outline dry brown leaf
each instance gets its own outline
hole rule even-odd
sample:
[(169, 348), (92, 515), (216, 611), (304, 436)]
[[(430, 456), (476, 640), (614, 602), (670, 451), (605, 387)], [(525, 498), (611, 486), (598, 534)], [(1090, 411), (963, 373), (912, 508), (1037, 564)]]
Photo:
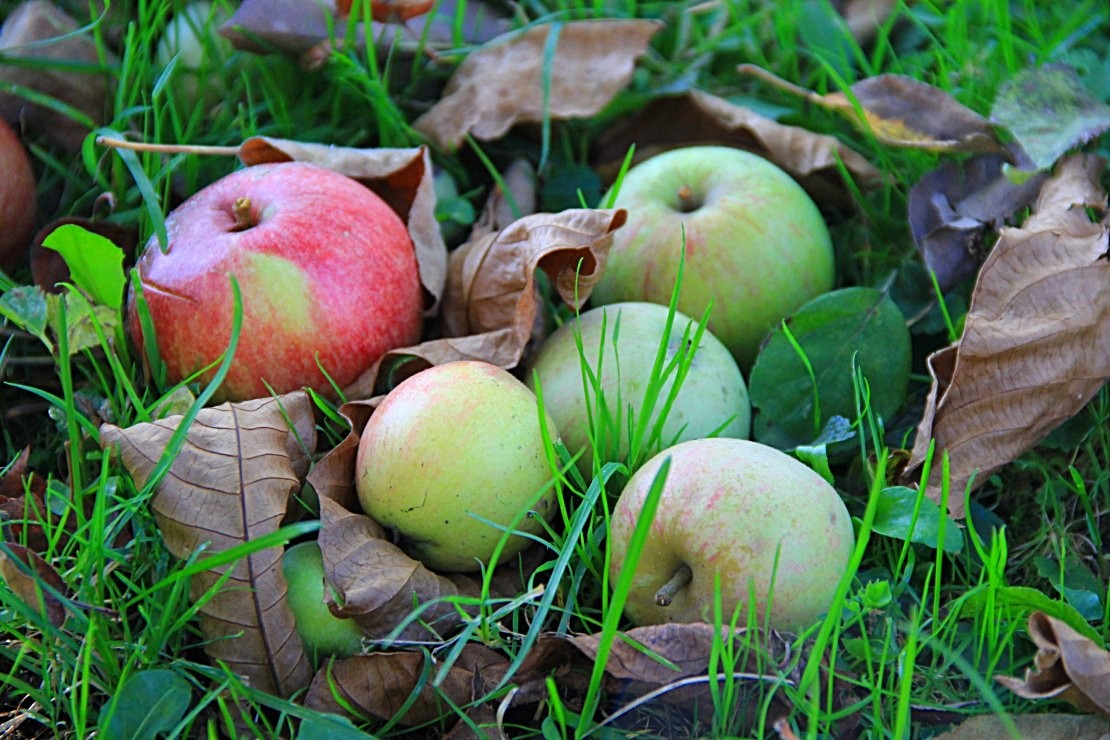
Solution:
[(435, 689), (431, 684), (437, 670), (435, 664), (428, 665), (426, 655), (420, 652), (384, 652), (350, 657), (335, 661), (321, 668), (314, 678), (304, 701), (306, 706), (325, 712), (343, 714), (352, 709), (364, 716), (370, 716), (380, 720), (390, 720), (395, 717), (413, 692), (420, 686), (419, 695), (399, 720), (404, 725), (422, 724), (453, 716), (453, 711), (441, 695), (460, 708), (481, 698), (482, 676), (507, 663), (507, 658), (496, 652), (474, 643), (465, 647), (441, 684)]
[(42, 526), (49, 516), (45, 503), (46, 481), (31, 471), (29, 465), (30, 447), (24, 449), (0, 479), (0, 524), (4, 528), (0, 539), (25, 545), (34, 552), (45, 552), (48, 542)]
[[(156, 486), (152, 504), (167, 549), (178, 558), (187, 558), (203, 547), (213, 554), (273, 532), (280, 528), (291, 498), (300, 490), (316, 441), (312, 402), (301, 392), (275, 398), (259, 399), (201, 410), (190, 427), (185, 442), (165, 477)], [(287, 587), (281, 568), (282, 548), (272, 547), (234, 562), (229, 580), (199, 611), (206, 652), (245, 677), (253, 688), (286, 697), (308, 685), (311, 670), (285, 599)], [(107, 425), (100, 428), (103, 447), (115, 447), (138, 486), (144, 487), (183, 417), (177, 416), (156, 422), (139, 424), (125, 429)], [(228, 568), (224, 566), (206, 571), (192, 578), (191, 591), (194, 600), (212, 586)]]
[(1032, 216), (1021, 228), (1006, 228), (980, 270), (960, 342), (929, 357), (933, 384), (903, 479), (911, 482), (924, 462), (931, 439), (936, 441), (936, 452), (928, 487), (928, 496), (940, 502), (940, 454), (946, 451), (949, 457), (951, 476), (949, 511), (956, 518), (965, 514), (965, 488), (972, 479), (982, 484), (990, 474), (1036, 444), (1054, 428), (1080, 410), (1110, 377), (1110, 264), (1107, 225), (1088, 218), (1086, 205), (1104, 212), (1107, 197), (1098, 182), (1106, 163), (1095, 156), (1077, 155), (1062, 161), (1053, 177), (1045, 183)]
[(544, 269), (564, 301), (576, 306), (584, 303), (602, 273), (612, 239), (611, 233), (627, 220), (625, 210), (575, 209), (553, 214), (536, 214), (520, 219), (501, 231), (460, 246), (451, 253), (442, 311), (444, 338), (429, 340), (420, 345), (391, 351), (345, 391), (349, 398), (370, 398), (381, 385), (387, 387), (421, 369), (458, 360), (481, 360), (507, 369), (518, 366), (531, 336), (539, 305), (534, 290), (536, 269)]
[(608, 180), (614, 177), (630, 146), (635, 144), (638, 161), (670, 148), (702, 144), (728, 145), (748, 150), (770, 160), (788, 172), (819, 202), (846, 206), (852, 202), (839, 169), (842, 164), (851, 174), (854, 182), (861, 188), (869, 188), (879, 184), (880, 172), (862, 156), (832, 136), (815, 133), (800, 127), (781, 124), (721, 98), (699, 90), (693, 90), (683, 95), (658, 98), (633, 115), (623, 119), (601, 137), (597, 149), (598, 168)]
[[(54, 3), (43, 0), (30, 0), (19, 5), (9, 14), (0, 30), (0, 51), (6, 56), (27, 60), (36, 59), (36, 64), (0, 64), (0, 83), (28, 88), (53, 98), (83, 114), (95, 127), (105, 121), (105, 101), (110, 100), (109, 73), (115, 63), (114, 57), (102, 58), (90, 33), (75, 33), (79, 24)], [(45, 137), (66, 151), (78, 152), (91, 128), (59, 111), (33, 103), (15, 93), (3, 91), (0, 95), (0, 115), (19, 128), (23, 127)], [(73, 64), (100, 71), (82, 72), (72, 68)]]
[(819, 106), (841, 113), (863, 131), (872, 133), (879, 141), (890, 146), (948, 152), (1007, 153), (995, 137), (990, 123), (986, 118), (957, 102), (952, 96), (938, 88), (902, 75), (885, 74), (862, 80), (851, 86), (850, 94), (835, 92), (822, 95), (795, 85), (755, 65), (741, 64), (738, 71), (755, 76), (779, 88)]
[(1110, 719), (1110, 652), (1100, 647), (1064, 622), (1041, 612), (1033, 612), (1028, 618), (1028, 633), (1039, 650), (1034, 658), (1034, 667), (1027, 670), (1024, 680), (1006, 676), (995, 676), (996, 680), (1021, 697), (1028, 699), (1062, 699), (1087, 712), (1099, 713)]
[(64, 606), (58, 597), (44, 588), (44, 584), (60, 594), (65, 595), (68, 590), (64, 581), (54, 568), (29, 548), (13, 543), (4, 543), (0, 548), (0, 578), (9, 590), (27, 605), (43, 614), (54, 627), (60, 627), (65, 620), (66, 612)]
[(480, 215), (474, 224), (469, 235), (468, 241), (473, 242), (489, 234), (499, 231), (518, 219), (535, 213), (537, 200), (536, 187), (536, 171), (526, 157), (518, 157), (510, 163), (502, 174), (503, 187), (499, 184), (491, 191)]
[[(539, 25), (495, 40), (467, 57), (449, 80), (442, 99), (412, 124), (437, 148), (453, 152), (469, 134), (482, 141), (500, 138), (516, 123), (542, 121), (546, 117), (561, 119), (592, 116), (601, 110), (630, 81), (636, 60), (646, 52), (650, 38), (663, 26), (654, 21), (610, 19)], [(545, 85), (545, 49), (551, 32), (560, 34), (551, 63), (549, 85)]]
[(360, 149), (263, 137), (254, 137), (243, 142), (239, 148), (239, 158), (247, 165), (288, 161), (307, 162), (325, 167), (358, 180), (383, 198), (404, 221), (413, 240), (423, 286), (427, 296), (425, 316), (435, 315), (442, 293), (446, 272), (447, 252), (435, 214), (435, 197), (431, 159), (426, 147), (406, 149)]
[(865, 44), (873, 40), (878, 28), (884, 24), (889, 17), (895, 6), (894, 0), (835, 0), (834, 5), (843, 17), (854, 38), (861, 44)]
[[(1105, 740), (1110, 733), (1110, 721), (1094, 716), (1055, 714), (1019, 714), (1006, 717), (1018, 733), (1018, 737), (1040, 740)], [(936, 740), (996, 740), (1009, 737), (1009, 725), (993, 714), (974, 716), (966, 719), (950, 730), (935, 736)]]

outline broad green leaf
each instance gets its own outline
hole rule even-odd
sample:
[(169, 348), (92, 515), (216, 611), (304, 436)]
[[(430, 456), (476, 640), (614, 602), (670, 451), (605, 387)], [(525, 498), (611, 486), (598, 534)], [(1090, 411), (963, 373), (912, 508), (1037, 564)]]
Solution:
[(118, 312), (122, 305), (126, 280), (123, 268), (123, 251), (108, 239), (74, 224), (64, 224), (53, 231), (43, 240), (43, 245), (58, 252), (62, 256), (70, 270), (72, 281), (94, 300)]
[(21, 329), (37, 337), (53, 352), (53, 345), (46, 333), (48, 317), (47, 297), (43, 290), (36, 286), (18, 286), (7, 291), (0, 295), (0, 314)]
[(869, 384), (871, 405), (879, 417), (890, 418), (904, 401), (908, 383), (911, 358), (910, 336), (903, 315), (886, 292), (873, 288), (855, 287), (829, 292), (809, 302), (774, 331), (756, 359), (749, 382), (750, 397), (755, 410), (753, 435), (756, 440), (784, 450), (811, 444), (834, 416), (856, 419), (857, 405), (853, 383), (853, 367), (859, 367)]
[[(1099, 634), (1081, 615), (1074, 607), (1064, 602), (1058, 601), (1031, 587), (1015, 586), (1006, 586), (993, 590), (993, 617), (1000, 613), (1011, 619), (1021, 619), (1033, 611), (1039, 611), (1064, 622), (1100, 647), (1105, 647), (1105, 642)], [(986, 609), (988, 601), (988, 591), (985, 587), (970, 594), (960, 604), (960, 614), (965, 617), (983, 613)]]
[(105, 336), (112, 337), (117, 326), (121, 322), (120, 312), (102, 304), (91, 304), (71, 292), (64, 296), (50, 295), (47, 302), (50, 322), (56, 333), (59, 329), (58, 321), (59, 303), (65, 301), (66, 334), (69, 354), (74, 355), (84, 350), (99, 346), (101, 342), (96, 330), (96, 324), (93, 320), (94, 316)]
[(1085, 86), (1073, 68), (1061, 64), (1054, 64), (1035, 69), (1024, 70), (1000, 87), (990, 118), (1009, 129), (1037, 169), (1049, 168), (1071, 148), (1085, 144), (1110, 128), (1110, 107), (1096, 99)]
[[(937, 550), (943, 514), (938, 504), (919, 492), (903, 486), (894, 486), (883, 489), (880, 493), (872, 531), (886, 536), (919, 543)], [(963, 548), (963, 537), (958, 524), (950, 518), (945, 525), (943, 548), (945, 552), (956, 553)], [(916, 522), (913, 514), (917, 507)]]
[[(123, 683), (113, 701), (102, 708), (99, 717), (100, 736), (136, 740), (152, 739), (173, 729), (183, 718), (191, 703), (191, 686), (186, 680), (171, 670), (165, 669), (152, 669), (134, 674)], [(114, 705), (114, 711), (108, 712)]]

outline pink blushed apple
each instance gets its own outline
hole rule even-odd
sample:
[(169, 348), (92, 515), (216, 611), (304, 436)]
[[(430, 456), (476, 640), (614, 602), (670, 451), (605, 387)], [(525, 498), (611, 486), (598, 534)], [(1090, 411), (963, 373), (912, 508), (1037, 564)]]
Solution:
[(650, 528), (649, 545), (641, 552), (624, 612), (636, 625), (714, 620), (714, 592), (719, 578), (723, 619), (728, 620), (738, 608), (743, 620), (750, 594), (755, 594), (754, 615), (775, 629), (796, 629), (807, 626), (828, 610), (839, 582), (847, 570), (855, 541), (851, 519), (837, 492), (821, 476), (795, 458), (766, 445), (738, 439), (707, 439), (685, 442), (658, 453), (634, 474), (620, 495), (611, 518), (611, 579), (615, 584), (626, 565), (628, 546), (656, 475), (667, 457), (672, 461)]
[(677, 276), (685, 233), (685, 272), (678, 309), (691, 316), (699, 316), (713, 300), (709, 329), (732, 351), (743, 371), (749, 372), (761, 341), (780, 321), (809, 300), (834, 286), (834, 255), (827, 227), (815, 203), (787, 173), (763, 158), (738, 149), (718, 146), (697, 146), (672, 150), (649, 158), (631, 169), (623, 180), (614, 206), (629, 210), (627, 225), (615, 233), (605, 273), (591, 295), (594, 306), (629, 300), (668, 304)]
[[(417, 342), (422, 330), (423, 296), (413, 244), (402, 219), (375, 193), (352, 179), (316, 165), (292, 162), (258, 165), (234, 172), (194, 194), (167, 217), (168, 244), (164, 253), (153, 236), (137, 264), (143, 295), (148, 304), (158, 348), (173, 383), (217, 361), (231, 339), (233, 296), (228, 276), (235, 275), (242, 293), (243, 321), (240, 339), (230, 371), (218, 394), (223, 400), (241, 400), (308, 387), (330, 394), (330, 385), (317, 362), (340, 388), (351, 383), (388, 350)], [(136, 343), (142, 347), (142, 331), (133, 293), (128, 306), (129, 329)]]
[(36, 210), (35, 182), (30, 161), (17, 134), (4, 120), (0, 119), (0, 271), (10, 273), (18, 264), (29, 248), (35, 224)]

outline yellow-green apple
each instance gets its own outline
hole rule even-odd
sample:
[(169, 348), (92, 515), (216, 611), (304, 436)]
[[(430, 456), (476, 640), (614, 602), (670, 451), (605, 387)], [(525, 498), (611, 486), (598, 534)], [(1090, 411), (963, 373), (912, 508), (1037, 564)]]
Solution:
[(718, 146), (693, 146), (668, 151), (647, 159), (626, 172), (614, 206), (628, 209), (628, 223), (615, 233), (606, 269), (592, 296), (594, 305), (625, 301), (669, 302), (678, 272), (682, 245), (685, 238), (685, 271), (678, 308), (689, 315), (700, 316), (712, 299), (714, 307), (708, 327), (734, 354), (744, 371), (748, 373), (762, 339), (786, 316), (812, 298), (831, 289), (834, 283), (834, 256), (828, 229), (815, 203), (789, 175), (768, 160), (742, 150)]
[(217, 29), (230, 15), (230, 11), (221, 5), (202, 0), (184, 5), (169, 21), (155, 49), (155, 58), (158, 65), (165, 68), (176, 58), (176, 64), (172, 79), (166, 89), (176, 96), (183, 107), (218, 100), (224, 92), (224, 74), (226, 65), (234, 50), (229, 40), (217, 33)]
[(578, 467), (586, 474), (591, 468), (594, 455), (590, 434), (593, 423), (600, 462), (609, 460), (626, 461), (630, 450), (628, 420), (639, 425), (647, 407), (649, 389), (660, 348), (664, 348), (663, 367), (676, 366), (656, 388), (647, 429), (657, 425), (682, 365), (687, 368), (668, 408), (654, 450), (649, 447), (640, 453), (640, 461), (659, 449), (683, 441), (711, 436), (747, 438), (750, 428), (751, 410), (746, 385), (740, 370), (728, 349), (708, 330), (703, 333), (695, 351), (691, 344), (699, 324), (677, 310), (668, 328), (669, 308), (655, 303), (625, 302), (594, 308), (562, 326), (543, 342), (528, 371), (526, 382), (533, 386), (538, 379), (545, 407), (555, 421), (565, 445), (573, 453), (585, 448)]
[(747, 611), (750, 593), (755, 595), (754, 615), (774, 629), (795, 629), (806, 626), (827, 611), (854, 547), (854, 531), (847, 510), (835, 489), (806, 465), (779, 450), (748, 440), (705, 439), (681, 443), (656, 455), (635, 473), (622, 492), (611, 517), (611, 580), (615, 583), (626, 564), (628, 546), (650, 488), (665, 459), (671, 461), (645, 547), (640, 555), (624, 614), (636, 624), (713, 621), (715, 584), (719, 581), (723, 618), (728, 621), (736, 608)]
[(288, 586), (287, 603), (293, 613), (296, 630), (314, 664), (327, 655), (347, 656), (360, 652), (364, 634), (353, 620), (336, 617), (329, 609), (325, 601), (326, 580), (321, 549), (317, 542), (309, 541), (296, 544), (286, 549), (282, 562), (283, 573)]
[(36, 219), (36, 205), (35, 182), (30, 161), (17, 134), (4, 120), (0, 118), (0, 271), (11, 273), (18, 265), (30, 246)]
[[(379, 403), (361, 435), (356, 462), (356, 487), (364, 512), (397, 534), (401, 548), (432, 569), (451, 572), (475, 571), (491, 561), (506, 528), (534, 534), (543, 532), (543, 521), (554, 513), (553, 473), (546, 456), (536, 395), (504, 369), (481, 361), (459, 361), (432, 367), (405, 379)], [(513, 533), (500, 554), (499, 563), (525, 549), (532, 540)], [(557, 438), (555, 423), (545, 414), (546, 430), (553, 440)]]
[[(340, 388), (352, 382), (386, 351), (418, 341), (422, 328), (423, 296), (413, 244), (402, 219), (377, 195), (351, 178), (306, 162), (255, 165), (232, 173), (194, 194), (166, 217), (168, 244), (164, 253), (153, 236), (137, 263), (142, 292), (150, 311), (157, 347), (173, 383), (217, 361), (230, 343), (234, 295), (227, 275), (235, 275), (242, 294), (243, 324), (235, 357), (219, 395), (224, 401), (269, 396), (267, 385), (279, 394), (307, 386), (330, 395), (330, 386), (318, 363)], [(137, 344), (142, 345), (142, 328), (133, 291), (128, 306), (129, 329)]]

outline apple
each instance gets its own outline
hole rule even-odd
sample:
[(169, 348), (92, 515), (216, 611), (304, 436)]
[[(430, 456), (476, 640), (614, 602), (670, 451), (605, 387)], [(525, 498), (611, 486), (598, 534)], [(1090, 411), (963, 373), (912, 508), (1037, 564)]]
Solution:
[(159, 39), (155, 52), (156, 63), (164, 69), (177, 58), (174, 75), (167, 89), (176, 96), (183, 109), (217, 99), (224, 93), (223, 76), (224, 67), (233, 52), (231, 42), (215, 31), (230, 16), (227, 10), (204, 0), (189, 4), (173, 15)]
[(611, 581), (615, 584), (625, 568), (629, 544), (652, 483), (666, 458), (671, 462), (649, 533), (649, 545), (640, 553), (624, 614), (637, 625), (714, 620), (714, 586), (719, 577), (723, 619), (730, 620), (734, 609), (747, 610), (750, 594), (755, 594), (755, 615), (774, 629), (796, 629), (809, 625), (828, 609), (839, 582), (846, 571), (854, 545), (853, 525), (840, 496), (821, 476), (796, 459), (776, 449), (755, 442), (733, 439), (704, 439), (681, 443), (656, 455), (632, 476), (618, 499), (611, 517)]
[(36, 219), (36, 186), (30, 160), (17, 134), (6, 121), (0, 118), (0, 271), (10, 274), (18, 265), (30, 246)]
[[(356, 461), (356, 488), (363, 511), (383, 526), (396, 532), (401, 549), (434, 570), (450, 572), (476, 571), (489, 564), (504, 533), (498, 526), (535, 534), (543, 532), (543, 522), (554, 513), (553, 472), (546, 457), (536, 396), (523, 383), (501, 368), (480, 361), (458, 361), (428, 368), (404, 380), (381, 400), (361, 434)], [(516, 533), (508, 539), (498, 562), (502, 562), (526, 548), (533, 541)], [(557, 436), (554, 420), (545, 414), (546, 427), (553, 441)]]
[(316, 541), (306, 541), (287, 548), (282, 558), (282, 570), (288, 586), (286, 601), (293, 614), (297, 631), (314, 665), (329, 654), (344, 657), (360, 652), (362, 648), (363, 633), (352, 619), (338, 618), (329, 610), (324, 599), (326, 581), (321, 548)]
[(708, 327), (733, 353), (744, 372), (749, 371), (763, 337), (788, 315), (812, 298), (831, 289), (834, 283), (834, 256), (828, 229), (813, 201), (791, 177), (769, 161), (742, 150), (719, 146), (691, 146), (660, 153), (627, 171), (614, 205), (629, 212), (627, 224), (615, 233), (605, 272), (591, 295), (594, 306), (623, 301), (648, 301), (668, 305), (677, 276), (685, 232), (685, 270), (678, 309), (691, 316), (701, 316), (712, 299), (714, 307)]
[[(538, 378), (545, 407), (555, 421), (565, 445), (573, 453), (586, 448), (578, 467), (585, 475), (592, 469), (593, 451), (590, 447), (590, 419), (598, 430), (594, 441), (601, 446), (601, 460), (627, 461), (629, 453), (628, 417), (631, 412), (634, 425), (643, 417), (647, 391), (661, 343), (666, 343), (666, 363), (671, 363), (693, 337), (699, 323), (677, 311), (668, 335), (668, 307), (646, 302), (626, 302), (595, 308), (566, 323), (545, 340), (530, 365), (525, 381), (532, 387)], [(750, 429), (751, 409), (745, 381), (730, 351), (708, 331), (704, 332), (662, 426), (658, 447), (705, 437), (715, 433), (723, 437), (747, 438)], [(675, 383), (676, 371), (668, 376), (652, 409), (648, 429), (653, 428)], [(604, 402), (610, 420), (604, 424), (598, 417), (598, 389)], [(584, 380), (582, 361), (586, 362), (597, 385)], [(582, 350), (580, 355), (576, 335), (581, 338)]]
[[(243, 318), (240, 340), (229, 372), (218, 394), (221, 400), (241, 400), (308, 387), (333, 396), (318, 362), (339, 387), (347, 386), (388, 350), (417, 342), (422, 331), (423, 296), (413, 244), (404, 223), (377, 195), (351, 178), (312, 164), (287, 162), (252, 166), (226, 176), (193, 195), (167, 217), (168, 246), (164, 253), (153, 236), (136, 264), (143, 294), (148, 306), (157, 345), (170, 382), (178, 382), (219, 359), (230, 341), (234, 297), (228, 275), (235, 275), (242, 294)], [(133, 290), (128, 305), (128, 329), (141, 348), (144, 340)]]

